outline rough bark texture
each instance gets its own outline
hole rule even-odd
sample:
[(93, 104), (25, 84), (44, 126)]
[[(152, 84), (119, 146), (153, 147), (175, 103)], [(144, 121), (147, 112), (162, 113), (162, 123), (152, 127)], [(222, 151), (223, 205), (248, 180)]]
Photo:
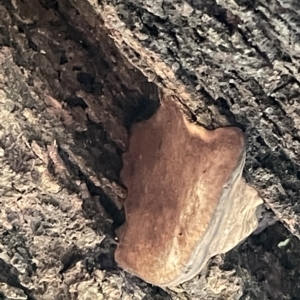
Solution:
[[(0, 5), (0, 191), (1, 196), (0, 235), (0, 280), (1, 298), (6, 299), (298, 299), (300, 294), (299, 275), (300, 242), (292, 234), (299, 237), (300, 144), (299, 63), (300, 54), (299, 22), (300, 6), (297, 1), (270, 0), (266, 1), (235, 0), (205, 1), (99, 1), (12, 1), (2, 1)], [(276, 215), (280, 222), (252, 236), (227, 254), (215, 257), (201, 274), (173, 291), (165, 291), (149, 285), (119, 269), (114, 263), (113, 254), (115, 248), (114, 231), (124, 220), (121, 208), (126, 192), (118, 176), (122, 165), (121, 154), (127, 149), (128, 135), (127, 130), (132, 123), (149, 117), (157, 108), (161, 91), (175, 95), (186, 107), (191, 120), (209, 128), (231, 125), (239, 126), (247, 135), (247, 157), (244, 175), (247, 181), (258, 190), (268, 206), (262, 217), (262, 226)]]

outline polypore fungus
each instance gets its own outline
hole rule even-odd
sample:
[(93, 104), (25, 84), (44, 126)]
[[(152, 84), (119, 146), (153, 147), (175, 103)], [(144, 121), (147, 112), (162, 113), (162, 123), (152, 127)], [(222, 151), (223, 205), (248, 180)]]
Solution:
[(148, 120), (133, 126), (128, 150), (123, 157), (124, 164), (121, 177), (128, 190), (128, 196), (125, 202), (126, 221), (119, 230), (119, 242), (115, 255), (116, 262), (125, 270), (134, 274), (148, 282), (160, 286), (174, 286), (192, 278), (200, 272), (211, 256), (228, 251), (253, 232), (257, 225), (255, 213), (257, 206), (262, 202), (255, 190), (246, 184), (242, 178), (242, 172), (245, 158), (244, 137), (239, 129), (231, 127), (221, 128), (210, 131), (189, 122), (176, 104), (170, 99), (164, 99), (156, 114)]

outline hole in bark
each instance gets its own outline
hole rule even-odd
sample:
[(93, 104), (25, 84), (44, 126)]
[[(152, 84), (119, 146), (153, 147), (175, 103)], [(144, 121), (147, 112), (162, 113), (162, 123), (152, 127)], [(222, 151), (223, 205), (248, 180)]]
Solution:
[(59, 272), (61, 275), (69, 269), (75, 266), (75, 264), (83, 258), (83, 254), (81, 252), (79, 248), (78, 250), (75, 246), (67, 252), (61, 257), (61, 261), (63, 265), (62, 269)]
[(102, 270), (111, 271), (109, 272), (117, 270), (118, 268), (112, 256), (110, 256), (106, 254), (101, 253), (101, 254), (96, 257), (95, 262), (97, 264), (101, 267), (98, 267)]
[(60, 63), (59, 61), (60, 65), (62, 65), (68, 63), (68, 59), (65, 53), (62, 53), (60, 59)]
[(95, 79), (93, 75), (89, 73), (81, 72), (79, 74), (78, 72), (77, 78), (78, 82), (83, 86), (86, 91), (90, 93), (93, 92), (94, 83)]
[(73, 107), (79, 106), (80, 107), (84, 109), (86, 109), (88, 107), (84, 100), (80, 97), (75, 96), (73, 97), (69, 97), (64, 100), (67, 104), (68, 106)]

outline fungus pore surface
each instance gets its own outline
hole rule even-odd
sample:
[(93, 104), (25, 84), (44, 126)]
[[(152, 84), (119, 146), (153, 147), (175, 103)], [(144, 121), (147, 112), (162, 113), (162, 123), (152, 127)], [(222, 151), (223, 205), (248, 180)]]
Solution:
[(257, 206), (262, 202), (256, 191), (245, 183), (242, 176), (245, 157), (244, 136), (238, 128), (230, 127), (209, 130), (188, 121), (183, 112), (170, 97), (165, 97), (156, 113), (148, 120), (136, 124), (132, 127), (128, 151), (123, 156), (123, 166), (121, 177), (128, 190), (128, 195), (125, 204), (126, 221), (118, 231), (119, 242), (115, 255), (116, 261), (123, 269), (136, 275), (148, 282), (160, 286), (174, 286), (190, 279), (199, 273), (211, 256), (228, 251), (253, 232), (257, 225), (255, 213)]

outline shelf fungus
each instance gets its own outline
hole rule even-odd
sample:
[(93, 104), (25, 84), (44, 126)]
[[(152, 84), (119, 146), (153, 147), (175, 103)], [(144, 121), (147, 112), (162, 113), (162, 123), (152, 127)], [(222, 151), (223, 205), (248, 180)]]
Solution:
[(126, 221), (118, 230), (119, 243), (115, 255), (116, 262), (125, 270), (152, 284), (164, 287), (175, 286), (192, 278), (199, 273), (212, 256), (229, 251), (254, 231), (257, 226), (256, 209), (262, 202), (257, 192), (243, 181), (242, 174), (245, 158), (245, 149), (243, 133), (238, 129), (231, 126), (210, 131), (189, 122), (179, 107), (169, 98), (165, 98), (155, 115), (148, 120), (135, 124), (132, 128), (128, 150), (123, 157), (124, 164), (121, 177), (128, 190), (128, 195), (125, 204)]

